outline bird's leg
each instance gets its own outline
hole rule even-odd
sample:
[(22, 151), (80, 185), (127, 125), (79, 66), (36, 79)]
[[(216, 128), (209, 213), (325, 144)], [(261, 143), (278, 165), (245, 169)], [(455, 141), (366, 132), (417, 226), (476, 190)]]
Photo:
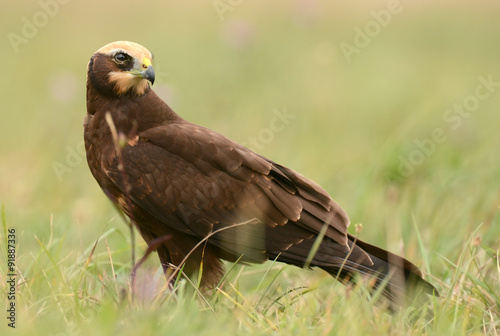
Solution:
[[(165, 236), (158, 237), (148, 241), (148, 247), (144, 254), (141, 258), (134, 266), (131, 273), (132, 300), (134, 300), (135, 286), (135, 278), (137, 270), (145, 261), (149, 255), (153, 252), (157, 250), (161, 247), (161, 245), (171, 238), (171, 235), (163, 235)], [(165, 266), (164, 269), (165, 271)]]
[[(137, 265), (136, 264), (135, 245), (135, 235), (134, 226), (132, 222), (128, 221), (129, 230), (130, 230), (131, 250), (131, 257), (132, 265)], [(131, 274), (132, 285), (133, 284), (135, 283), (135, 266), (134, 267)], [(134, 297), (134, 286), (132, 286), (132, 297)]]
[(167, 286), (169, 290), (172, 290), (176, 281), (175, 276), (177, 274), (178, 270), (177, 266), (173, 264), (170, 253), (166, 245), (158, 247), (157, 251), (165, 277), (167, 281)]

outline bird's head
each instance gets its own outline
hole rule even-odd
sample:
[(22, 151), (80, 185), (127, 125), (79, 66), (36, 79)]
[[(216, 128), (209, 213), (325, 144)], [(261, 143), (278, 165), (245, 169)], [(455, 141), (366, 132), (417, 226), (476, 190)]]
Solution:
[(141, 97), (149, 88), (148, 80), (153, 85), (155, 78), (155, 73), (152, 64), (152, 54), (144, 47), (136, 43), (125, 41), (118, 41), (106, 45), (99, 49), (91, 58), (88, 67), (88, 79), (98, 92), (104, 94), (121, 96), (130, 93)]

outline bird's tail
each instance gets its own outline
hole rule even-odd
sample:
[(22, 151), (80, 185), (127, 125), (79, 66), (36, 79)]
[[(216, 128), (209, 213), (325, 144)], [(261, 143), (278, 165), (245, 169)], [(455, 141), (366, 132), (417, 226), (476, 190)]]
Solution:
[[(428, 282), (422, 278), (422, 274), (418, 267), (407, 260), (401, 257), (382, 249), (349, 236), (351, 251), (341, 264), (337, 263), (326, 265), (322, 263), (315, 265), (315, 257), (310, 266), (317, 266), (326, 271), (343, 283), (356, 282), (362, 277), (367, 276), (373, 280), (372, 287), (373, 291), (379, 291), (394, 304), (401, 306), (410, 303), (424, 294), (439, 296), (437, 290)], [(359, 256), (364, 254), (363, 251), (370, 257), (371, 261), (362, 260)], [(327, 240), (324, 240), (321, 244), (322, 245), (331, 243)]]

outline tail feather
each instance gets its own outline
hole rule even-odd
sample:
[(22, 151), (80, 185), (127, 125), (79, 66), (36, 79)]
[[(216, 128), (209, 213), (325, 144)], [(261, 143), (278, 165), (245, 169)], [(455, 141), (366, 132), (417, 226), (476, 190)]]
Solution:
[(352, 250), (360, 249), (367, 253), (373, 263), (358, 263), (349, 257), (345, 260), (343, 265), (319, 266), (324, 270), (336, 277), (343, 282), (354, 282), (358, 280), (356, 274), (365, 275), (375, 279), (373, 290), (381, 290), (382, 294), (392, 302), (400, 306), (413, 301), (423, 294), (438, 296), (440, 295), (433, 285), (423, 279), (422, 274), (418, 267), (406, 259), (385, 250), (349, 236), (349, 240), (353, 242)]
[(374, 279), (373, 292), (378, 290), (394, 304), (398, 306), (402, 306), (415, 300), (422, 293), (439, 296), (437, 290), (428, 282), (422, 278), (422, 274), (418, 268), (408, 260), (380, 248), (356, 239), (350, 235), (348, 244), (350, 248), (348, 252), (330, 238), (325, 237), (311, 260), (310, 266), (305, 264), (315, 239), (305, 240), (299, 244), (291, 246), (288, 250), (280, 252), (270, 252), (271, 257), (283, 262), (301, 267), (307, 266), (318, 267), (324, 270), (343, 283), (356, 282), (363, 277), (368, 277)]

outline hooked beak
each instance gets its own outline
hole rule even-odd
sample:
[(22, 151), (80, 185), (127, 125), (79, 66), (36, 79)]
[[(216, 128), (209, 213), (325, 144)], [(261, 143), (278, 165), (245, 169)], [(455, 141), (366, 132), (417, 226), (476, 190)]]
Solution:
[(152, 65), (149, 65), (147, 69), (141, 72), (140, 71), (140, 76), (145, 79), (147, 79), (153, 86), (155, 79), (155, 73), (153, 68)]

